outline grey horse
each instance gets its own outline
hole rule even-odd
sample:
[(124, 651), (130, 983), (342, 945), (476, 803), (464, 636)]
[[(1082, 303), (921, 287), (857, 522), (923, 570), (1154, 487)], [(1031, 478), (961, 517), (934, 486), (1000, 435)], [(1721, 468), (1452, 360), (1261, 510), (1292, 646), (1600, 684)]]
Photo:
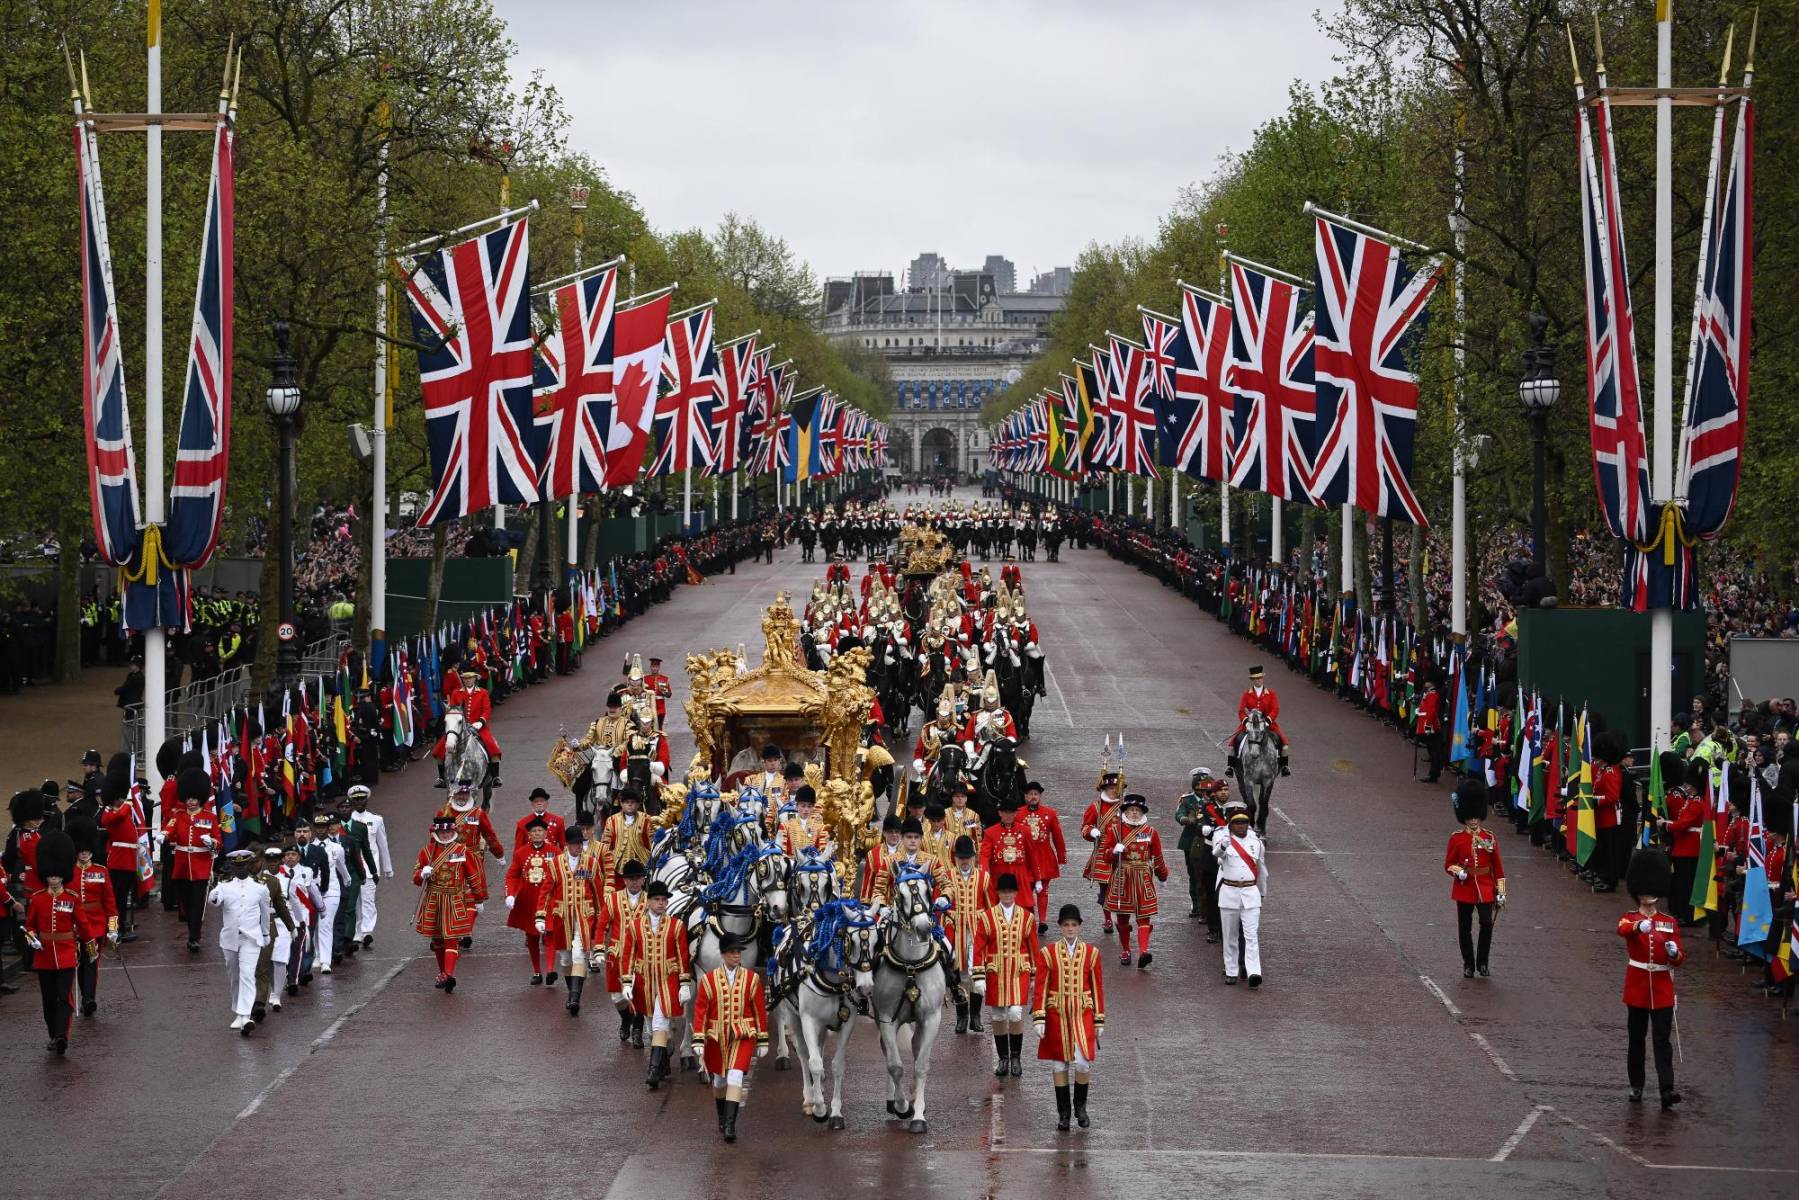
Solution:
[[(890, 1081), (887, 1112), (908, 1122), (912, 1133), (927, 1132), (925, 1093), (931, 1052), (940, 1028), (944, 1000), (949, 988), (948, 958), (935, 930), (933, 883), (928, 874), (903, 871), (893, 885), (892, 902), (882, 920), (880, 950), (875, 965), (873, 1004)], [(915, 1080), (911, 1101), (901, 1103), (901, 1084), (904, 1068), (899, 1045), (900, 1028), (911, 1025), (911, 1046)]]
[(1273, 789), (1280, 770), (1279, 750), (1265, 715), (1258, 710), (1251, 710), (1245, 719), (1243, 732), (1237, 743), (1238, 766), (1235, 773), (1241, 798), (1250, 807), (1257, 832), (1265, 837)]

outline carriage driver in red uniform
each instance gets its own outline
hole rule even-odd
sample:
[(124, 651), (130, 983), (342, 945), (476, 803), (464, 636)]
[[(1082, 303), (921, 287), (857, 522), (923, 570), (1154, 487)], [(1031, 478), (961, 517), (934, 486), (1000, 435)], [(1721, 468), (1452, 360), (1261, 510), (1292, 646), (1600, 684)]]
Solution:
[(1250, 687), (1244, 691), (1239, 703), (1239, 724), (1228, 743), (1227, 775), (1234, 775), (1238, 767), (1237, 744), (1244, 731), (1244, 724), (1250, 711), (1259, 711), (1264, 715), (1275, 738), (1279, 751), (1280, 775), (1289, 776), (1289, 744), (1278, 723), (1279, 703), (1275, 690), (1264, 685), (1263, 666), (1257, 665), (1249, 669)]
[[(491, 728), (492, 702), (489, 692), (480, 685), (480, 677), (476, 671), (465, 670), (449, 677), (460, 682), (447, 691), (446, 699), (449, 704), (462, 704), (467, 725), (480, 739), (488, 756), (488, 779), (493, 787), (502, 786), (498, 768), (503, 754)], [(440, 779), (437, 786), (442, 787), (441, 767), (446, 751), (444, 738), (441, 734), (433, 750), (433, 755), (440, 762)]]

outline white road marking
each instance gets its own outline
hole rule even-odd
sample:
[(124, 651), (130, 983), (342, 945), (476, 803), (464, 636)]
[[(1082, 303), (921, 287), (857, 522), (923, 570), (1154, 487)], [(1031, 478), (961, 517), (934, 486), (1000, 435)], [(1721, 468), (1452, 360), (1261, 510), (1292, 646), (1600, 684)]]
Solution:
[(1613, 1150), (1636, 1165), (1643, 1167), (1654, 1167), (1651, 1162), (1603, 1134), (1558, 1111), (1556, 1117), (1584, 1133), (1601, 1144)]
[(1045, 676), (1059, 704), (1063, 709), (1066, 721), (1070, 729), (1074, 727), (1072, 715), (1063, 693), (1056, 681), (1055, 677), (1046, 660), (1045, 665)]
[[(397, 962), (376, 983), (367, 995), (348, 1008), (321, 1033), (307, 1048), (307, 1057), (315, 1053), (333, 1040), (348, 1021), (375, 999), (405, 968), (412, 959), (408, 958)], [(307, 1059), (301, 1058), (280, 1072), (233, 1120), (233, 1125), (254, 1115), (264, 1103)]]
[(990, 1098), (990, 1116), (988, 1136), (989, 1148), (999, 1148), (1005, 1142), (1005, 1128), (1003, 1112), (1005, 1098), (1003, 1093), (996, 1092)]
[(1481, 1033), (1473, 1031), (1468, 1031), (1468, 1036), (1479, 1046), (1496, 1068), (1508, 1081), (1517, 1082), (1517, 1077), (1515, 1073)]
[(1436, 997), (1445, 1007), (1453, 1017), (1460, 1018), (1461, 1012), (1442, 989), (1428, 976), (1420, 975), (1419, 979)]
[(1500, 1147), (1489, 1161), (1496, 1162), (1504, 1162), (1519, 1145), (1544, 1113), (1552, 1110), (1552, 1106), (1544, 1105), (1537, 1105), (1525, 1116), (1519, 1125)]
[(1271, 811), (1283, 820), (1292, 830), (1309, 852), (1313, 854), (1324, 854), (1317, 845), (1279, 805), (1273, 805)]

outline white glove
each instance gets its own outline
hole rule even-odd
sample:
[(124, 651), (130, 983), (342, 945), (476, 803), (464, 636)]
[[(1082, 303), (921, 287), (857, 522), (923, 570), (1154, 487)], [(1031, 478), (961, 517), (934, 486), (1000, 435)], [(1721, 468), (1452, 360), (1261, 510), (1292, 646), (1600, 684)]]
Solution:
[(1125, 849), (1124, 843), (1120, 842), (1114, 845), (1112, 852), (1115, 855), (1122, 854)]
[(950, 908), (952, 901), (947, 897), (938, 897), (933, 903), (933, 909), (937, 912), (943, 912)]
[(915, 758), (912, 763), (915, 774), (922, 776), (926, 771), (926, 764), (922, 758)]
[(605, 957), (605, 951), (595, 951), (590, 957), (589, 964), (591, 970), (598, 971), (604, 969)]
[(1637, 923), (1636, 929), (1639, 934), (1648, 935), (1652, 933), (1654, 928), (1653, 922), (1645, 918)]
[(546, 930), (546, 921), (539, 919), (534, 922), (536, 932), (539, 934), (543, 934)]
[(479, 914), (484, 912), (484, 902), (475, 904), (474, 911)]
[(420, 869), (420, 875), (421, 879), (429, 879), (434, 873), (434, 868), (430, 866), (426, 866)]
[(1679, 957), (1681, 952), (1677, 943), (1671, 939), (1666, 939), (1664, 947), (1665, 951), (1671, 960)]
[(1456, 877), (1460, 880), (1466, 880), (1468, 876), (1468, 873), (1466, 869), (1458, 866), (1455, 870)]
[(486, 722), (482, 720), (478, 720), (473, 723), (472, 728), (478, 732), (485, 728)]
[(508, 911), (511, 911), (515, 906), (516, 897), (512, 895), (507, 895), (505, 898), (505, 904)]
[(505, 856), (502, 854), (497, 856), (495, 865), (498, 867), (502, 867), (506, 865), (506, 861)]
[(1035, 881), (1033, 889), (1035, 893), (1041, 894), (1043, 890), (1043, 883), (1040, 881)]
[(1088, 840), (1097, 841), (1099, 837), (1099, 831), (1096, 829), (1090, 831), (1085, 835)]
[(1040, 1038), (1044, 1037), (1046, 1033), (1046, 1026), (1045, 1022), (1039, 1021), (1034, 1023), (1034, 1028), (1036, 1035)]
[(973, 990), (976, 995), (985, 996), (987, 989), (987, 982), (984, 976), (976, 979), (973, 985)]
[(759, 1059), (765, 1057), (768, 1052), (768, 1045), (765, 1043), (758, 1045), (755, 1056)]
[(684, 1006), (691, 1000), (692, 994), (691, 986), (687, 984), (683, 984), (679, 987), (678, 994), (678, 1001)]
[(216, 845), (215, 839), (209, 835), (203, 835), (200, 841), (203, 846), (210, 848)]
[(106, 940), (110, 946), (116, 947), (119, 942), (119, 935), (117, 931), (111, 931), (106, 936)]
[(384, 877), (391, 880), (394, 876), (394, 872), (390, 869), (384, 873)]

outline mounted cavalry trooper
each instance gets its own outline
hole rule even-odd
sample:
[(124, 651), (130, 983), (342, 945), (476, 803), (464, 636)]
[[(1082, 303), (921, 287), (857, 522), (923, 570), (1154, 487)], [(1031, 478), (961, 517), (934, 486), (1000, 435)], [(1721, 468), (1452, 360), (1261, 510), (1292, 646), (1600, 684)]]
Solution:
[(952, 687), (946, 686), (938, 701), (935, 718), (921, 729), (915, 745), (913, 766), (916, 776), (921, 780), (929, 776), (934, 767), (940, 750), (944, 745), (957, 742), (959, 730), (956, 721), (956, 704)]
[(1281, 776), (1290, 775), (1289, 744), (1278, 723), (1279, 701), (1275, 691), (1264, 684), (1264, 668), (1257, 664), (1249, 669), (1250, 687), (1243, 692), (1239, 704), (1239, 725), (1229, 740), (1228, 747), (1227, 776), (1234, 776), (1238, 766), (1237, 745), (1244, 731), (1246, 719), (1251, 711), (1259, 711), (1265, 717), (1279, 748)]
[(993, 741), (1000, 737), (1017, 740), (1017, 728), (1012, 716), (1002, 705), (1000, 691), (995, 673), (989, 669), (980, 699), (981, 707), (970, 714), (962, 731), (962, 739), (965, 751), (970, 755), (970, 774), (977, 773), (986, 761)]
[[(479, 737), (488, 756), (487, 781), (494, 787), (504, 786), (498, 772), (503, 753), (491, 729), (492, 699), (486, 688), (482, 686), (480, 674), (473, 670), (465, 670), (448, 676), (446, 700), (451, 705), (461, 705), (469, 728)], [(436, 787), (446, 787), (443, 774), (446, 746), (446, 737), (440, 734), (432, 753), (439, 763), (439, 777)]]

